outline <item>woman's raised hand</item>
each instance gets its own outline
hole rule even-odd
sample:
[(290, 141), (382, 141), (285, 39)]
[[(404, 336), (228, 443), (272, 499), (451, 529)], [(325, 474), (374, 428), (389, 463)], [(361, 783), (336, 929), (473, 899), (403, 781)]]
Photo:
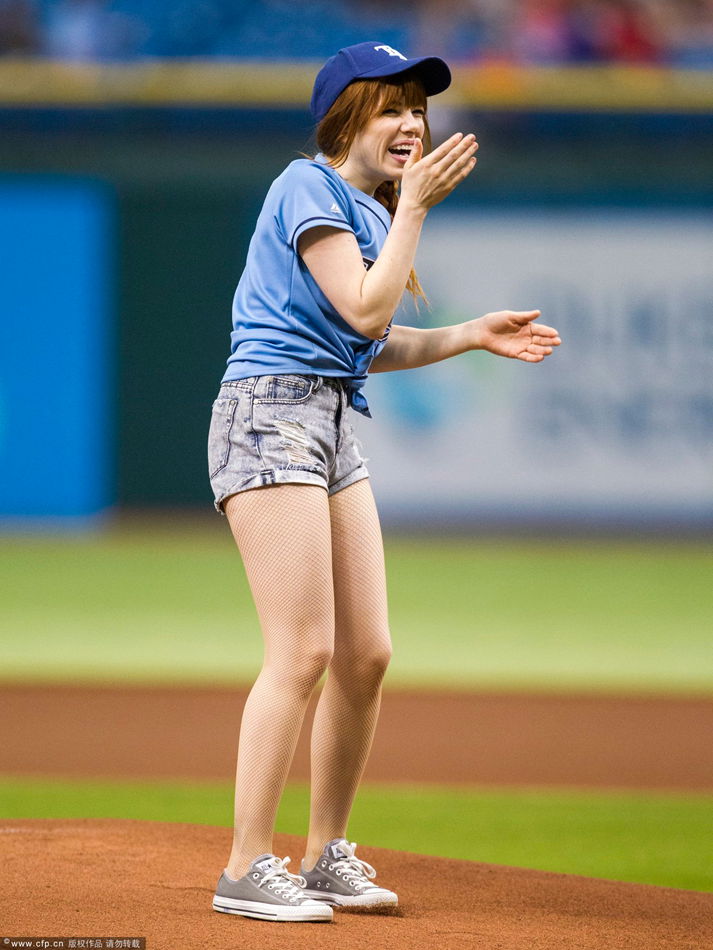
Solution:
[(456, 133), (423, 158), (423, 146), (421, 141), (417, 139), (404, 167), (399, 198), (399, 202), (427, 210), (441, 201), (470, 174), (476, 163), (475, 153), (478, 148), (478, 144), (473, 134)]
[(540, 310), (522, 311), (505, 311), (489, 313), (471, 322), (475, 335), (476, 343), (474, 348), (486, 350), (497, 355), (529, 362), (539, 362), (552, 353), (554, 348), (560, 345), (561, 341), (558, 331), (551, 327), (533, 322), (540, 316)]

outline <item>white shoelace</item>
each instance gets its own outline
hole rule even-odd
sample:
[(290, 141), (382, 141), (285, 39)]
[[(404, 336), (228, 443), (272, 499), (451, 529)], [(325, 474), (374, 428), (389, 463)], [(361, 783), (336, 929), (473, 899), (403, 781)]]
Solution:
[(347, 856), (337, 859), (329, 866), (329, 870), (339, 870), (348, 883), (352, 884), (358, 890), (378, 887), (370, 882), (376, 875), (376, 871), (371, 865), (355, 856), (356, 843), (349, 843), (345, 841), (340, 847), (347, 852)]
[(306, 881), (304, 877), (290, 873), (286, 869), (286, 865), (291, 861), (289, 856), (282, 859), (277, 859), (278, 863), (265, 872), (258, 886), (261, 887), (268, 882), (275, 882), (268, 885), (269, 889), (274, 890), (277, 896), (288, 898), (304, 896), (302, 889), (306, 887)]

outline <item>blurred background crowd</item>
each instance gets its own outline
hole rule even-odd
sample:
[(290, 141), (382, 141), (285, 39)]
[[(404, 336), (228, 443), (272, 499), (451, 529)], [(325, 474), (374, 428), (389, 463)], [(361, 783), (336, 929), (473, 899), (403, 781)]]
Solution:
[(415, 54), (427, 50), (462, 64), (502, 61), (529, 64), (606, 63), (648, 63), (690, 68), (713, 67), (713, 0), (461, 0), (392, 0), (387, 5), (373, 0), (320, 0), (306, 4), (283, 0), (45, 0), (0, 0), (0, 54), (49, 56), (59, 59), (97, 61), (142, 57), (225, 57), (287, 59), (322, 59), (338, 47), (361, 41), (368, 35)]

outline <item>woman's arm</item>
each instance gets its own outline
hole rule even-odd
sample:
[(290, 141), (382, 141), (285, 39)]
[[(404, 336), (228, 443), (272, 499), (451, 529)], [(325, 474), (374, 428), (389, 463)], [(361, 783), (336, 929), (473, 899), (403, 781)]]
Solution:
[(322, 291), (338, 313), (358, 332), (372, 339), (381, 339), (400, 302), (414, 261), (423, 222), (429, 209), (449, 194), (474, 168), (477, 144), (473, 135), (464, 136), (457, 133), (423, 159), (420, 140), (414, 148), (404, 169), (400, 198), (389, 234), (377, 259), (369, 270), (365, 271), (360, 250), (353, 233), (320, 225), (303, 233), (298, 240), (298, 252)]
[(431, 329), (422, 329), (396, 325), (392, 326), (386, 345), (371, 364), (370, 372), (384, 372), (418, 367), (441, 361), (470, 350), (485, 350), (494, 354), (529, 362), (541, 362), (561, 341), (556, 329), (533, 322), (541, 313), (537, 310), (523, 312), (505, 311), (489, 313), (482, 317), (456, 325)]

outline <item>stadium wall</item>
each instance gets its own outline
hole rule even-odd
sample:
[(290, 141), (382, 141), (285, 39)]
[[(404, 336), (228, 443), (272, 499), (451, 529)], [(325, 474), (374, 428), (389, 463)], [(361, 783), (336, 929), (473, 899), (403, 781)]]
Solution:
[[(481, 111), (445, 109), (433, 116), (437, 136), (454, 127), (475, 128), (482, 143), (478, 169), (470, 181), (431, 217), (419, 266), (433, 301), (433, 311), (401, 318), (435, 324), (501, 305), (543, 307), (543, 318), (567, 329), (569, 346), (536, 378), (529, 367), (492, 368), (479, 356), (466, 356), (450, 366), (370, 382), (376, 419), (363, 433), (381, 489), (384, 521), (399, 524), (417, 511), (427, 522), (518, 521), (526, 508), (497, 496), (502, 474), (526, 465), (512, 424), (524, 410), (550, 415), (561, 428), (556, 469), (582, 490), (561, 505), (562, 481), (550, 480), (539, 492), (540, 505), (526, 507), (533, 521), (695, 527), (712, 524), (713, 492), (707, 481), (713, 396), (703, 355), (709, 289), (699, 274), (710, 233), (701, 216), (713, 206), (713, 119), (705, 112), (500, 110), (492, 107)], [(116, 286), (109, 285), (97, 314), (114, 313), (114, 345), (107, 357), (107, 378), (115, 378), (105, 411), (110, 444), (104, 449), (102, 507), (209, 506), (204, 454), (206, 426), (227, 351), (230, 301), (264, 191), (286, 163), (309, 148), (310, 119), (301, 109), (43, 107), (31, 109), (5, 108), (0, 114), (4, 145), (0, 166), (6, 188), (48, 176), (59, 181), (79, 176), (99, 184), (113, 197)], [(632, 361), (636, 385), (617, 396), (627, 406), (630, 394), (650, 405), (682, 387), (690, 396), (681, 409), (651, 429), (647, 450), (623, 437), (618, 455), (605, 436), (600, 472), (594, 475), (587, 457), (566, 458), (570, 435), (557, 404), (573, 414), (571, 397), (581, 379), (577, 439), (584, 441), (591, 424), (591, 448), (609, 431), (599, 396), (611, 335), (635, 314), (639, 327), (689, 327), (689, 347), (660, 375), (655, 352), (649, 364)], [(454, 387), (471, 410), (463, 436), (469, 447), (489, 439), (490, 490), (480, 475), (468, 486), (450, 485), (436, 466), (426, 495), (402, 491), (400, 479), (409, 444), (425, 438), (432, 447), (447, 434), (439, 419)], [(639, 495), (630, 487), (652, 470), (651, 446), (679, 463), (667, 497), (645, 487)], [(633, 241), (638, 243), (637, 265), (626, 280), (642, 290), (634, 303), (616, 300), (622, 277), (612, 273), (610, 257), (623, 261)], [(595, 326), (601, 358), (578, 377), (576, 350), (583, 343), (582, 328)], [(670, 297), (664, 317), (650, 308), (660, 286), (695, 292), (695, 299)], [(550, 292), (555, 261), (566, 247), (579, 247), (558, 290)], [(497, 247), (503, 265), (499, 280), (479, 281), (478, 266)], [(597, 248), (601, 251), (595, 271), (608, 281), (602, 288), (609, 305), (591, 321), (599, 286), (587, 265)], [(626, 346), (637, 349), (642, 341), (635, 335), (617, 343), (617, 373), (627, 375)], [(443, 289), (468, 286), (472, 310)], [(542, 266), (537, 275), (522, 265), (539, 246)], [(508, 484), (508, 499), (532, 481), (524, 470), (521, 483)], [(472, 261), (467, 282), (448, 266)], [(447, 504), (423, 506), (436, 485)], [(507, 417), (492, 415), (492, 401), (500, 392)], [(633, 429), (646, 428), (646, 409), (640, 410)], [(499, 430), (500, 454), (493, 457), (494, 425)], [(538, 473), (548, 469), (547, 451), (540, 452)], [(685, 430), (688, 455), (680, 456), (681, 429)], [(562, 288), (565, 284), (577, 306), (569, 307)]]

